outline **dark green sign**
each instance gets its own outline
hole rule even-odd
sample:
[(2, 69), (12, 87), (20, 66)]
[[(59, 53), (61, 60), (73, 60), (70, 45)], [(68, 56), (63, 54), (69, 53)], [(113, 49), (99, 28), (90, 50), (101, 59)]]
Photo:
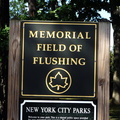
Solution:
[(35, 96), (40, 97), (38, 96), (45, 97), (95, 97), (96, 93), (96, 49), (97, 27), (97, 23), (90, 23), (68, 22), (51, 22), (23, 21), (22, 24), (22, 29), (23, 33), (22, 40), (22, 65), (21, 96), (27, 96), (31, 97)]
[(20, 120), (96, 120), (96, 105), (92, 102), (94, 101), (59, 101), (51, 100), (53, 101), (45, 100), (24, 100), (24, 102), (20, 104)]

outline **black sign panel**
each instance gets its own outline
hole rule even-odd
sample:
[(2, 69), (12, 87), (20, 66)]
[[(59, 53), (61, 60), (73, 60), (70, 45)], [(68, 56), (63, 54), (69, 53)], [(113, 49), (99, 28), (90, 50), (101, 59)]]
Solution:
[(51, 97), (95, 97), (96, 81), (96, 34), (97, 24), (93, 23), (65, 22), (37, 22), (23, 21), (22, 24), (23, 35), (22, 40), (22, 69), (21, 92), (21, 96), (27, 96), (31, 97), (35, 96), (40, 97), (38, 96)]
[(20, 120), (96, 120), (96, 105), (92, 102), (94, 101), (57, 101), (51, 100), (53, 101), (43, 100), (24, 100), (24, 101), (20, 106)]

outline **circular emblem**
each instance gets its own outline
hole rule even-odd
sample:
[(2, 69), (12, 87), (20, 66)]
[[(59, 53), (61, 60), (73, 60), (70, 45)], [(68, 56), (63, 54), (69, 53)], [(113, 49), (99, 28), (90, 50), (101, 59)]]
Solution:
[(68, 71), (62, 68), (54, 68), (56, 69), (52, 69), (51, 72), (50, 70), (46, 77), (46, 85), (49, 90), (53, 93), (57, 94), (61, 94), (64, 93), (70, 88), (72, 81), (71, 77)]

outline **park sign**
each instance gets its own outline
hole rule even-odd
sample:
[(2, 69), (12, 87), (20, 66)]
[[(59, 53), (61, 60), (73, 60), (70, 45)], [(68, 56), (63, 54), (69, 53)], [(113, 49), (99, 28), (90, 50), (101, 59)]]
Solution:
[(24, 100), (20, 105), (20, 120), (96, 120), (96, 104), (92, 101), (71, 101), (53, 100)]
[(21, 97), (58, 97), (89, 97), (94, 98), (96, 95), (96, 59), (97, 25), (96, 23), (76, 22), (65, 22), (31, 21), (22, 21), (22, 65), (21, 85)]
[[(82, 119), (109, 120), (109, 67), (110, 54), (109, 50), (110, 46), (110, 22), (89, 23), (83, 22), (66, 22), (30, 21), (10, 20), (9, 48), (8, 81), (8, 93), (7, 120), (30, 119), (42, 119), (60, 119), (63, 117), (68, 119), (70, 116), (70, 119)], [(49, 114), (42, 112), (44, 106), (49, 112), (50, 108), (54, 113), (49, 113)], [(62, 113), (58, 110), (68, 110), (68, 114), (64, 112)], [(32, 114), (33, 110), (37, 110), (37, 111)], [(96, 58), (96, 53), (97, 55), (97, 61)], [(61, 99), (65, 101), (61, 101)], [(79, 101), (82, 99), (83, 101)]]

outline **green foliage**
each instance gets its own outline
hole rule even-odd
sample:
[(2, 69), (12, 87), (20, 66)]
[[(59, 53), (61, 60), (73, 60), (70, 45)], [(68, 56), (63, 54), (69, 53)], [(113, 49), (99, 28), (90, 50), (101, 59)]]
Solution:
[[(33, 17), (28, 16), (28, 8), (24, 2), (24, 0), (14, 1), (10, 2), (10, 14), (11, 18), (18, 17), (16, 18), (23, 19), (41, 20), (54, 20), (71, 21), (99, 21), (97, 20), (102, 18), (98, 12), (99, 11), (102, 9), (109, 11), (109, 4), (108, 0), (70, 0), (70, 1), (66, 3), (65, 0), (64, 0), (57, 2), (57, 0), (48, 0), (46, 3), (45, 0), (37, 0), (37, 7), (36, 5), (37, 10), (37, 14)], [(56, 9), (53, 9), (54, 8)]]
[[(0, 28), (0, 41), (2, 41), (5, 39), (9, 40), (8, 39), (9, 27), (5, 26), (5, 28)], [(1, 43), (2, 42), (0, 42), (0, 43)]]
[(19, 0), (17, 1), (16, 0), (8, 2), (10, 3), (9, 11), (11, 19), (13, 18), (26, 19), (27, 15), (28, 17), (28, 13), (27, 10), (28, 12), (26, 3), (24, 3), (24, 0)]
[[(0, 30), (0, 63), (2, 60), (2, 56), (4, 56), (6, 50), (7, 52), (8, 50), (8, 46), (9, 32), (9, 27), (6, 26), (6, 27), (2, 29), (1, 27)], [(6, 55), (6, 57), (7, 57), (7, 56)]]
[(7, 86), (6, 88), (7, 84), (7, 81), (8, 77), (7, 79), (8, 71), (7, 73), (8, 69), (8, 47), (9, 31), (9, 27), (5, 26), (5, 28), (0, 28), (0, 112), (1, 118), (2, 120), (6, 120), (7, 110), (7, 106), (6, 108), (7, 102)]

